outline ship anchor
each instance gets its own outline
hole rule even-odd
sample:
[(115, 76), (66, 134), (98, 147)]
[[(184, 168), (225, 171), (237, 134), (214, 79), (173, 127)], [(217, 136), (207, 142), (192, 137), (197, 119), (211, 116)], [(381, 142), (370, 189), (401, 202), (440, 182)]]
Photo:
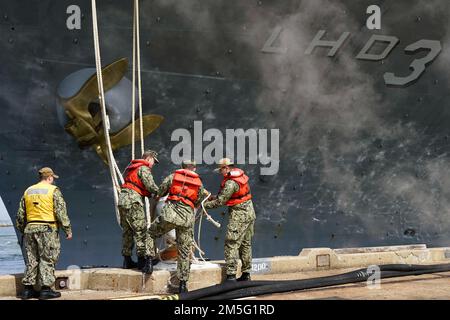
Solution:
[[(75, 138), (80, 148), (92, 147), (103, 161), (107, 164), (107, 151), (99, 102), (98, 98), (99, 94), (95, 69), (82, 69), (70, 75), (63, 80), (58, 88), (58, 110), (60, 117), (64, 118), (64, 130)], [(132, 136), (132, 123), (130, 122), (129, 105), (124, 108), (123, 103), (132, 100), (127, 98), (119, 98), (124, 94), (129, 97), (133, 93), (128, 79), (123, 77), (128, 67), (127, 58), (122, 58), (106, 66), (102, 70), (105, 92), (111, 93), (110, 97), (105, 98), (111, 125), (115, 127), (115, 133), (113, 127), (110, 135), (111, 145), (114, 151), (131, 144)], [(158, 128), (164, 119), (161, 115), (149, 114), (142, 117), (144, 138)], [(139, 119), (135, 119), (135, 141), (140, 141)], [(108, 104), (109, 100), (115, 100), (119, 99), (116, 103)], [(92, 74), (87, 78), (90, 70)]]

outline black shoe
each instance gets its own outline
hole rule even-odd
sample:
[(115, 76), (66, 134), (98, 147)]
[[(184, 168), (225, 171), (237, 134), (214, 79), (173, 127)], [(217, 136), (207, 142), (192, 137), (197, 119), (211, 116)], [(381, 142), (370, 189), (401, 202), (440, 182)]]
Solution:
[(160, 259), (158, 258), (153, 258), (152, 261), (153, 266), (157, 265), (160, 261)]
[(143, 268), (145, 264), (145, 257), (139, 257), (138, 255), (137, 268), (137, 269), (141, 271)]
[(153, 272), (153, 266), (152, 259), (154, 259), (150, 256), (146, 257), (138, 257), (138, 261), (137, 265), (138, 269), (139, 270), (143, 272), (141, 273), (150, 274)]
[(134, 262), (130, 256), (124, 256), (123, 267), (125, 269), (132, 269), (137, 267), (137, 263), (135, 261)]
[(246, 272), (245, 272), (243, 273), (242, 273), (241, 277), (238, 278), (237, 281), (250, 281), (251, 279), (250, 273)]
[(61, 297), (61, 293), (59, 292), (54, 291), (50, 288), (45, 286), (43, 286), (40, 293), (39, 299), (42, 300), (52, 299)]
[(236, 282), (236, 275), (227, 275), (226, 278), (225, 282)]
[(39, 296), (39, 292), (34, 290), (33, 286), (31, 285), (25, 285), (24, 291), (22, 293), (20, 297), (21, 299), (25, 300), (33, 298), (38, 298)]
[(184, 293), (188, 292), (187, 286), (187, 282), (185, 281), (180, 281), (179, 286), (179, 293)]

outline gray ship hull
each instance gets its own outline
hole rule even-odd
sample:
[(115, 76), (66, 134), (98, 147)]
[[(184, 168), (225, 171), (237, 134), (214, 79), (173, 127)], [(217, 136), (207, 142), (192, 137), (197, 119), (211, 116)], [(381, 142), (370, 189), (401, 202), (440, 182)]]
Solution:
[[(158, 183), (178, 166), (173, 163), (173, 151), (179, 142), (171, 140), (174, 130), (187, 129), (192, 135), (193, 156), (198, 159), (210, 142), (193, 139), (210, 129), (217, 129), (226, 138), (227, 129), (279, 130), (279, 143), (268, 138), (270, 163), (263, 163), (260, 153), (252, 165), (248, 153), (241, 167), (249, 174), (257, 217), (254, 241), (254, 257), (297, 254), (300, 247), (345, 247), (425, 243), (430, 246), (449, 245), (449, 158), (450, 114), (448, 110), (450, 10), (448, 1), (357, 1), (303, 0), (299, 1), (216, 1), (212, 4), (201, 1), (141, 1), (141, 49), (144, 114), (162, 115), (165, 121), (145, 139), (145, 146), (159, 151), (161, 163), (152, 170)], [(58, 116), (56, 98), (58, 85), (71, 73), (95, 66), (89, 1), (8, 1), (0, 3), (0, 56), (2, 63), (0, 70), (0, 194), (13, 221), (24, 189), (36, 181), (37, 168), (50, 165), (60, 176), (58, 183), (66, 200), (73, 227), (74, 240), (63, 241), (59, 268), (71, 265), (121, 265), (121, 234), (114, 212), (111, 180), (108, 168), (92, 148), (80, 148), (73, 136), (66, 132)], [(132, 6), (127, 1), (98, 1), (99, 30), (103, 66), (125, 56), (132, 62)], [(201, 244), (209, 258), (223, 258), (223, 244), (227, 217), (225, 208), (209, 212), (224, 226), (219, 230), (204, 221)], [(357, 59), (358, 55), (374, 34), (398, 38), (390, 53), (380, 60)], [(348, 36), (333, 56), (327, 56), (331, 48), (315, 48), (309, 55), (306, 51), (321, 30), (326, 30), (323, 40), (335, 41), (348, 32)], [(211, 171), (215, 166), (203, 162), (198, 168), (205, 186), (215, 194), (222, 179)], [(398, 78), (410, 76), (413, 60), (431, 57), (421, 74), (393, 85), (386, 74), (392, 73)], [(368, 30), (366, 8), (375, 3), (382, 9), (381, 30)], [(77, 4), (82, 14), (80, 31), (67, 29), (67, 6)], [(131, 147), (127, 146), (114, 152), (122, 170), (131, 158)], [(433, 41), (432, 48), (405, 53), (405, 48), (422, 40)], [(386, 47), (386, 38), (373, 44), (368, 52), (379, 57)], [(261, 169), (271, 166), (277, 170), (266, 176)], [(257, 135), (259, 147), (265, 136)], [(131, 80), (130, 66), (125, 76)], [(244, 150), (251, 152), (251, 144)]]

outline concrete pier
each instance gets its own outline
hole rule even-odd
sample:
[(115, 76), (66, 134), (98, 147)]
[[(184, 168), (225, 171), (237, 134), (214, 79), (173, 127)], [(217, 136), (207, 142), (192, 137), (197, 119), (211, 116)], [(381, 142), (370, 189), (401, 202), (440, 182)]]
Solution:
[[(277, 279), (282, 280), (308, 278), (342, 273), (348, 271), (373, 265), (396, 264), (418, 264), (422, 265), (450, 263), (450, 247), (436, 248), (428, 248), (424, 245), (414, 245), (410, 246), (399, 246), (337, 249), (323, 248), (308, 248), (301, 251), (298, 256), (283, 256), (253, 259), (252, 276), (253, 280), (268, 279)], [(56, 271), (57, 282), (55, 287), (63, 293), (63, 297), (77, 299), (108, 299), (124, 297), (156, 295), (173, 293), (173, 289), (177, 287), (176, 278), (176, 262), (162, 262), (156, 265), (152, 275), (143, 277), (139, 271), (112, 268), (98, 269), (83, 269), (61, 270)], [(225, 277), (224, 261), (211, 261), (192, 264), (189, 284), (189, 291), (221, 283)], [(0, 298), (5, 299), (13, 298), (22, 291), (21, 279), (22, 274), (0, 276)]]

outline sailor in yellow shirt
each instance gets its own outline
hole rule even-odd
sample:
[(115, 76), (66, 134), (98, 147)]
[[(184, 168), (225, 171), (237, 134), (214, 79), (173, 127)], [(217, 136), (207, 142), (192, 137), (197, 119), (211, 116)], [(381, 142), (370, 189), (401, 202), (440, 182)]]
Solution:
[[(51, 289), (55, 281), (54, 270), (59, 257), (60, 251), (59, 228), (63, 229), (69, 241), (72, 237), (72, 232), (70, 222), (67, 213), (65, 202), (59, 189), (54, 184), (54, 179), (58, 177), (51, 168), (46, 167), (39, 170), (40, 182), (28, 188), (25, 192), (21, 200), (16, 220), (16, 227), (23, 235), (23, 242), (26, 258), (26, 270), (22, 282), (25, 288), (21, 298), (28, 299), (35, 297), (41, 299), (48, 299), (60, 297), (61, 294)], [(41, 287), (40, 293), (34, 290), (33, 286), (40, 283)]]

